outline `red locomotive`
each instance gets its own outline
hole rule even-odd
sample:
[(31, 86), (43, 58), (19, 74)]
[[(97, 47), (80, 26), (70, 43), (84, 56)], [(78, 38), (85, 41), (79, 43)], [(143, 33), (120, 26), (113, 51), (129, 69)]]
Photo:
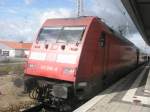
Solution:
[(83, 99), (88, 98), (92, 96), (102, 90), (109, 85), (118, 79), (134, 68), (139, 64), (139, 51), (136, 46), (129, 41), (123, 37), (119, 35), (111, 29), (97, 17), (78, 17), (80, 18), (60, 19), (50, 19), (45, 22), (42, 27), (35, 41), (32, 46), (25, 70), (25, 82), (26, 90), (31, 93), (36, 87), (36, 93), (39, 94), (35, 97), (38, 99), (46, 99), (44, 98), (66, 100), (72, 98), (79, 99)]

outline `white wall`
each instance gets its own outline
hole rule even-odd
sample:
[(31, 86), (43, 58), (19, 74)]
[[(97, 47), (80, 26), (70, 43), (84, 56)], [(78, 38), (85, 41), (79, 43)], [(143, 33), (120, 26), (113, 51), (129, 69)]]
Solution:
[(10, 52), (9, 56), (11, 57), (15, 57), (15, 50), (9, 50)]
[(31, 52), (29, 50), (25, 50), (24, 52), (27, 57), (29, 56), (29, 52)]

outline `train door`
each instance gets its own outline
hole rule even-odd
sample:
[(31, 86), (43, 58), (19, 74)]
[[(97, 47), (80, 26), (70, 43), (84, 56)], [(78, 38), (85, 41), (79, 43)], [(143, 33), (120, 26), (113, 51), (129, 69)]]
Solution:
[(106, 56), (105, 54), (106, 44), (106, 36), (107, 36), (106, 32), (102, 31), (99, 36), (98, 39), (98, 46), (97, 50), (96, 55), (94, 66), (94, 71), (96, 76), (95, 77), (93, 82), (95, 83), (93, 84), (97, 86), (93, 87), (94, 89), (95, 87), (95, 94), (97, 90), (97, 93), (103, 90), (104, 86), (103, 87), (104, 82), (103, 81), (104, 77), (103, 77), (105, 73), (106, 68), (105, 67), (105, 62), (106, 58), (105, 60)]
[(95, 76), (97, 77), (95, 78), (100, 77), (100, 75), (104, 74), (105, 68), (104, 66), (105, 62), (105, 54), (106, 40), (106, 34), (103, 30), (99, 35), (97, 44), (98, 44), (97, 50), (96, 51), (95, 60), (93, 64), (93, 74), (97, 75)]
[(106, 63), (106, 35), (107, 37), (106, 32), (102, 31), (99, 38), (99, 49), (100, 57), (102, 58), (98, 58), (101, 60), (99, 60), (101, 64), (102, 72), (102, 74), (105, 74), (106, 70), (105, 61)]
[(110, 71), (108, 71), (109, 57), (110, 55), (109, 54), (110, 40), (109, 36), (111, 36), (109, 34), (103, 31), (102, 33), (101, 31), (100, 44), (100, 48), (103, 55), (102, 61), (103, 71), (101, 75), (102, 81), (102, 85), (103, 87), (101, 88), (105, 88), (108, 87), (108, 81), (107, 83), (108, 76), (108, 72)]

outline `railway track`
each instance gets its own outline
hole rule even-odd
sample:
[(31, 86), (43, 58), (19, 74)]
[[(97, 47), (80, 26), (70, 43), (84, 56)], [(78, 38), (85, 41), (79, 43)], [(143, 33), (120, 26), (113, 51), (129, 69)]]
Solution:
[(74, 102), (74, 105), (73, 106), (67, 105), (63, 104), (65, 105), (59, 105), (55, 106), (57, 105), (51, 105), (53, 104), (49, 105), (51, 103), (49, 102), (41, 102), (36, 104), (30, 105), (30, 107), (20, 109), (19, 112), (71, 112), (80, 106), (87, 101), (82, 101), (80, 102)]
[(21, 109), (20, 110), (19, 112), (69, 112), (71, 111), (66, 111), (62, 109), (58, 108), (54, 106), (55, 107), (50, 106), (52, 107), (49, 107), (43, 103), (39, 103), (35, 105), (31, 105), (30, 107)]
[(39, 103), (35, 105), (31, 105), (30, 107), (21, 109), (20, 108), (19, 112), (42, 112), (42, 110), (44, 107), (43, 103)]

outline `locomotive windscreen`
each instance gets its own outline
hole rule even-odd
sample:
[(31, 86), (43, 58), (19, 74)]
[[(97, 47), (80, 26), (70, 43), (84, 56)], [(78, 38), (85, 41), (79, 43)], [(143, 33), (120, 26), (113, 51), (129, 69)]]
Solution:
[(45, 27), (43, 28), (42, 28), (40, 32), (38, 37), (38, 41), (46, 41), (56, 43), (73, 43), (80, 42), (82, 38), (83, 34), (85, 30), (85, 27)]

